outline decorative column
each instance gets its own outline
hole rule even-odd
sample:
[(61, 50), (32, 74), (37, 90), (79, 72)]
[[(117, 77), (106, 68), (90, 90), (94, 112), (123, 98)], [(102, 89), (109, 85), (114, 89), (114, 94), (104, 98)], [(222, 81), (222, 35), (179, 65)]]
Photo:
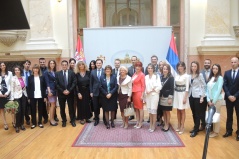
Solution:
[(231, 10), (230, 4), (231, 2), (227, 0), (211, 0), (207, 1), (206, 19), (205, 28), (205, 36), (203, 42), (202, 40), (202, 45), (208, 46), (213, 45), (234, 45), (235, 41), (232, 37), (231, 34), (230, 29), (231, 31), (230, 24), (230, 8)]
[(29, 3), (29, 14), (30, 32), (30, 36), (29, 43), (27, 43), (27, 49), (55, 49), (58, 47), (57, 46), (53, 37), (53, 24), (51, 8), (51, 1), (47, 0), (30, 0)]
[(102, 15), (102, 1), (100, 0), (90, 0), (86, 1), (88, 2), (88, 13), (87, 20), (88, 26), (86, 27), (93, 28), (102, 27), (103, 22)]
[(168, 24), (168, 5), (167, 0), (154, 0), (153, 3), (154, 8), (153, 23), (154, 26), (167, 26)]

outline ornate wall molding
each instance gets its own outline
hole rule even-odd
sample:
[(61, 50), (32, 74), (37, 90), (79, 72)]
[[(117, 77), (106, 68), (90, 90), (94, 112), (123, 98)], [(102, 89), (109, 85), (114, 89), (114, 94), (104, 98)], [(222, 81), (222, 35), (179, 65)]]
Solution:
[(3, 30), (5, 31), (0, 31), (0, 42), (9, 47), (14, 44), (17, 40), (25, 41), (26, 40), (27, 32), (28, 31), (22, 30)]
[(235, 34), (236, 37), (239, 37), (239, 26), (233, 26), (233, 27)]

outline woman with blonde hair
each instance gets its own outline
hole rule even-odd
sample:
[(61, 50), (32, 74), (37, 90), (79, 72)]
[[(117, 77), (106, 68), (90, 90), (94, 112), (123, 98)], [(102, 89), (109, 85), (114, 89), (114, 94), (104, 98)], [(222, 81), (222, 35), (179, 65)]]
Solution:
[(117, 75), (118, 92), (118, 98), (121, 114), (123, 122), (122, 127), (126, 129), (128, 128), (128, 116), (125, 116), (124, 111), (124, 110), (129, 103), (130, 105), (131, 100), (132, 88), (132, 83), (131, 78), (128, 74), (128, 70), (125, 66), (121, 66), (119, 70), (120, 71), (120, 75), (118, 77)]
[(88, 120), (92, 117), (92, 114), (90, 104), (90, 91), (89, 87), (90, 81), (90, 74), (89, 70), (87, 66), (83, 61), (80, 61), (76, 64), (75, 71), (77, 82), (77, 89), (76, 87), (77, 93), (77, 97), (78, 95), (77, 102), (77, 117), (82, 125), (86, 123), (90, 123), (92, 121)]

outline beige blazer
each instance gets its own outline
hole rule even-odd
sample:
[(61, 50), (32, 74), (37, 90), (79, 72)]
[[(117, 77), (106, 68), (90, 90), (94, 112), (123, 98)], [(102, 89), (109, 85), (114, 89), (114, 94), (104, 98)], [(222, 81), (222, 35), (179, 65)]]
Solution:
[[(23, 94), (27, 97), (26, 87), (25, 87), (22, 89), (21, 85), (17, 77), (15, 76), (13, 76), (11, 82), (11, 98), (10, 98), (11, 100), (18, 99), (22, 97), (22, 93)], [(26, 83), (25, 78), (23, 75), (22, 77), (24, 81), (24, 83)]]
[[(12, 72), (8, 71), (8, 75), (5, 75), (5, 80), (8, 91), (4, 94), (9, 95), (11, 91), (10, 88), (11, 90), (10, 86), (12, 77)], [(0, 75), (0, 84), (2, 82), (2, 78)], [(1, 91), (0, 94), (2, 95)]]
[(122, 94), (128, 94), (128, 96), (131, 96), (132, 94), (132, 84), (131, 77), (128, 75), (127, 75), (125, 80), (120, 84), (119, 85), (119, 80), (120, 76), (117, 76), (118, 91), (118, 94), (121, 88), (121, 90)]

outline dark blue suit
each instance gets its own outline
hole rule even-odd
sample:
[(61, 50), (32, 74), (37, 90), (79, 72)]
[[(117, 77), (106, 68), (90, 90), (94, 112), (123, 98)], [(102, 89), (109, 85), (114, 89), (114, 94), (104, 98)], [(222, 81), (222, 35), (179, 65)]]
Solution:
[(54, 75), (51, 73), (53, 72), (45, 71), (44, 75), (46, 86), (46, 87), (50, 87), (51, 93), (54, 95), (52, 96), (56, 96), (56, 79)]
[[(233, 108), (235, 107), (236, 114), (237, 118), (237, 133), (239, 136), (239, 71), (238, 71), (236, 76), (234, 80), (232, 78), (232, 70), (229, 70), (225, 72), (224, 77), (224, 82), (223, 87), (225, 94), (225, 98), (227, 111), (227, 115), (226, 128), (227, 132), (231, 132), (233, 131), (232, 127), (233, 121)], [(233, 96), (236, 97), (236, 101), (232, 102), (228, 99), (229, 96)]]
[[(94, 112), (95, 120), (99, 120), (100, 108), (101, 107), (100, 104), (100, 95), (99, 97), (100, 91), (100, 81), (97, 76), (97, 69), (91, 71), (90, 80), (90, 93), (93, 93), (93, 102)], [(101, 68), (101, 76), (105, 75), (104, 74), (104, 69)], [(104, 116), (104, 114), (102, 115)], [(102, 118), (104, 119), (104, 117)]]

